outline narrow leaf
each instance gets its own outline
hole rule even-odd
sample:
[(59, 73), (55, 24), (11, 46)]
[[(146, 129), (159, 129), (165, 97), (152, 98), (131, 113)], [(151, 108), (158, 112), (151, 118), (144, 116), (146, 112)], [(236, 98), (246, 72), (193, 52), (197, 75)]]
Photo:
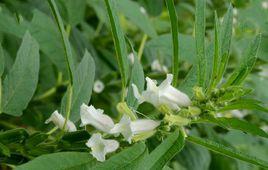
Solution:
[(204, 0), (197, 0), (196, 2), (196, 6), (195, 25), (195, 29), (196, 47), (196, 53), (198, 64), (197, 71), (198, 69), (198, 82), (199, 86), (203, 86), (204, 85), (207, 72), (207, 64), (205, 52), (205, 11), (206, 1)]
[(252, 42), (247, 50), (246, 55), (245, 53), (243, 60), (239, 63), (241, 63), (240, 67), (237, 68), (231, 75), (228, 79), (224, 86), (235, 85), (240, 85), (251, 71), (253, 68), (257, 59), (257, 53), (260, 45), (261, 39), (261, 34), (260, 34), (256, 36), (256, 37)]
[(143, 164), (141, 164), (142, 168), (147, 169), (157, 170), (159, 169), (160, 170), (165, 166), (167, 162), (171, 159), (183, 148), (184, 144), (184, 137), (182, 133), (178, 131), (176, 131), (171, 134), (154, 150), (145, 158)]
[(227, 129), (233, 129), (240, 130), (244, 132), (263, 137), (268, 138), (268, 134), (264, 131), (255, 125), (250, 123), (243, 120), (242, 120), (235, 118), (216, 118), (209, 116), (211, 117), (208, 117), (202, 118), (196, 121), (199, 123), (212, 123)]
[[(80, 107), (83, 103), (88, 104), (90, 100), (92, 92), (92, 90), (94, 82), (95, 70), (95, 66), (94, 61), (91, 55), (88, 51), (86, 51), (83, 58), (75, 71), (74, 75), (73, 86), (73, 92), (71, 106), (71, 114), (70, 119), (73, 121), (78, 121), (79, 117), (80, 117), (79, 112), (80, 114)], [(67, 91), (66, 93), (62, 100), (61, 107), (61, 114), (66, 114), (65, 111), (66, 111), (66, 107)]]
[(179, 43), (178, 38), (179, 34), (178, 25), (178, 18), (176, 12), (175, 6), (174, 5), (174, 1), (172, 0), (165, 0), (166, 2), (167, 7), (169, 14), (171, 24), (172, 40), (173, 47), (172, 64), (172, 73), (174, 77), (173, 82), (173, 86), (176, 86), (177, 84), (178, 75), (179, 71)]
[(208, 91), (209, 92), (216, 87), (217, 83), (216, 81), (218, 76), (218, 70), (219, 66), (218, 65), (220, 61), (219, 60), (220, 51), (219, 32), (219, 24), (218, 17), (216, 11), (215, 12), (214, 29), (215, 29), (214, 32), (214, 47), (213, 64), (212, 73), (211, 77), (210, 84)]
[(237, 101), (231, 103), (226, 106), (225, 106), (219, 110), (219, 112), (231, 110), (240, 109), (257, 110), (261, 111), (266, 112), (268, 113), (268, 108), (263, 107), (261, 104), (261, 102), (253, 99), (241, 99)]
[(10, 156), (10, 152), (9, 148), (0, 142), (0, 156), (2, 153), (2, 155), (10, 157), (8, 156)]
[(129, 42), (130, 47), (131, 45), (132, 52), (134, 56), (134, 62), (132, 68), (131, 74), (130, 81), (128, 89), (128, 93), (127, 96), (126, 101), (128, 105), (129, 106), (135, 109), (138, 107), (138, 102), (134, 95), (133, 88), (132, 89), (132, 84), (135, 84), (140, 92), (144, 90), (144, 75), (143, 68), (140, 62), (139, 62), (137, 54), (133, 47), (131, 43)]
[(237, 159), (253, 164), (264, 167), (264, 168), (268, 168), (268, 162), (261, 160), (255, 157), (250, 156), (246, 154), (231, 148), (229, 148), (223, 145), (210, 140), (192, 136), (189, 136), (185, 139), (188, 140), (190, 142), (200, 145), (207, 148), (208, 149), (217, 153), (223, 155), (233, 158)]
[(4, 51), (1, 44), (0, 45), (0, 79), (4, 71), (4, 66), (5, 62), (4, 57)]
[(17, 53), (16, 59), (10, 71), (5, 78), (3, 84), (3, 89), (2, 108), (1, 106), (3, 112), (14, 116), (20, 116), (25, 108), (26, 108), (34, 93), (37, 85), (38, 80), (39, 66), (39, 47), (37, 42), (31, 36), (27, 31), (25, 35), (24, 35), (22, 43)]
[(71, 84), (73, 84), (74, 64), (71, 47), (70, 43), (68, 39), (68, 36), (64, 28), (64, 25), (61, 17), (59, 13), (59, 11), (54, 0), (48, 0), (50, 8), (51, 8), (53, 16), (55, 17), (56, 22), (58, 26), (59, 31), (60, 31), (63, 44), (64, 48), (65, 55), (65, 59), (67, 64), (68, 71)]
[(117, 11), (115, 5), (115, 0), (105, 0), (105, 2), (107, 9), (111, 26), (112, 33), (115, 47), (116, 54), (121, 76), (123, 88), (126, 87), (128, 76), (128, 65), (129, 67), (127, 56), (126, 41), (125, 43), (124, 35), (122, 31), (119, 23), (119, 19), (117, 13)]
[(222, 27), (220, 34), (221, 35), (220, 44), (221, 42), (220, 49), (220, 56), (221, 56), (219, 69), (217, 79), (215, 83), (219, 83), (221, 80), (225, 71), (226, 67), (228, 62), (230, 49), (232, 34), (233, 16), (233, 8), (231, 4), (230, 5), (225, 16), (223, 20)]

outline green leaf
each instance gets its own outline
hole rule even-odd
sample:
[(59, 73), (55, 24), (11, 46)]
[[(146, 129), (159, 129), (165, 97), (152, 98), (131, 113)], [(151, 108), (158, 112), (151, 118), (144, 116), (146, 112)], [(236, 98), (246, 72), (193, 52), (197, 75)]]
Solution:
[(252, 93), (252, 90), (241, 86), (230, 86), (224, 89), (224, 94), (219, 96), (220, 97), (216, 100), (220, 103), (229, 102), (240, 98), (250, 93), (251, 91)]
[(4, 71), (5, 65), (4, 67), (5, 62), (4, 57), (4, 51), (1, 44), (0, 45), (0, 79)]
[(118, 1), (118, 8), (132, 23), (136, 25), (145, 33), (151, 37), (156, 37), (157, 35), (157, 34), (149, 19), (149, 17), (145, 14), (142, 13), (140, 9), (141, 8), (138, 3), (130, 0), (126, 0), (122, 1)]
[(231, 4), (230, 5), (227, 12), (223, 20), (222, 26), (221, 26), (222, 28), (220, 32), (221, 37), (220, 42), (220, 56), (221, 56), (220, 60), (220, 64), (218, 70), (218, 74), (217, 79), (215, 83), (219, 83), (221, 80), (225, 71), (226, 67), (228, 63), (230, 49), (232, 34), (233, 16), (233, 8)]
[[(74, 75), (73, 86), (73, 91), (71, 107), (71, 113), (70, 120), (75, 121), (75, 122), (79, 120), (80, 116), (80, 107), (83, 103), (88, 104), (90, 100), (91, 97), (95, 74), (95, 66), (94, 61), (91, 55), (88, 51), (86, 51), (83, 58), (75, 71)], [(61, 114), (65, 115), (66, 113), (66, 103), (67, 95), (68, 91), (66, 93), (62, 100), (61, 105)]]
[(220, 54), (220, 48), (219, 27), (219, 23), (217, 13), (215, 10), (214, 29), (214, 49), (213, 62), (213, 66), (211, 76), (210, 85), (208, 90), (209, 94), (211, 90), (215, 88), (218, 82), (216, 81), (218, 78), (218, 70), (219, 66), (218, 65), (220, 62), (219, 58)]
[(76, 1), (70, 0), (62, 0), (65, 6), (67, 13), (67, 19), (69, 24), (74, 27), (75, 26), (83, 21), (85, 13), (86, 5), (86, 0), (74, 0)]
[(211, 117), (208, 117), (202, 118), (196, 121), (199, 123), (212, 123), (227, 129), (233, 129), (240, 130), (244, 132), (263, 137), (268, 138), (268, 134), (264, 131), (255, 125), (245, 121), (235, 118), (223, 118), (225, 117), (220, 118), (216, 118), (209, 116)]
[(180, 84), (179, 89), (182, 90), (182, 91), (190, 96), (193, 96), (193, 88), (196, 84), (197, 80), (197, 68), (194, 66), (193, 66), (188, 73), (185, 78), (183, 82)]
[(111, 26), (112, 33), (115, 47), (116, 54), (121, 76), (123, 88), (126, 87), (128, 76), (128, 68), (129, 64), (128, 63), (127, 52), (126, 43), (124, 37), (124, 35), (122, 31), (119, 23), (119, 19), (117, 14), (116, 3), (115, 5), (116, 1), (114, 0), (105, 0), (105, 2), (107, 9)]
[(0, 142), (0, 156), (2, 153), (2, 155), (10, 157), (8, 156), (10, 156), (10, 152), (9, 148)]
[(137, 169), (138, 164), (143, 160), (145, 154), (146, 156), (147, 152), (147, 149), (145, 144), (143, 143), (139, 143), (132, 146), (113, 156), (105, 162), (97, 164), (93, 169), (100, 170), (119, 169)]
[(224, 85), (225, 87), (231, 85), (240, 85), (251, 71), (253, 68), (257, 59), (257, 53), (260, 45), (261, 39), (261, 34), (260, 34), (256, 36), (256, 37), (252, 42), (249, 47), (248, 49), (247, 47), (246, 53), (244, 56), (243, 60), (241, 61), (241, 65), (233, 72)]
[(133, 88), (132, 89), (132, 84), (135, 84), (140, 92), (144, 90), (144, 75), (143, 68), (141, 64), (138, 59), (137, 53), (136, 52), (133, 48), (131, 44), (132, 52), (134, 56), (134, 61), (131, 73), (130, 81), (128, 89), (128, 93), (127, 96), (126, 101), (128, 105), (129, 106), (135, 109), (138, 107), (138, 102), (134, 95)]
[(265, 112), (268, 112), (268, 108), (266, 108), (262, 106), (261, 107), (261, 102), (253, 99), (241, 99), (237, 101), (231, 103), (226, 106), (225, 106), (219, 110), (219, 112), (231, 110), (240, 109), (257, 110)]
[(36, 132), (38, 133), (35, 133), (28, 137), (30, 138), (26, 139), (25, 143), (25, 147), (30, 149), (33, 148), (34, 148), (39, 144), (45, 141), (48, 137), (48, 135), (44, 133)]
[(195, 29), (196, 47), (196, 53), (198, 64), (197, 71), (198, 69), (198, 82), (199, 86), (204, 86), (206, 76), (207, 72), (207, 61), (205, 53), (205, 15), (206, 1), (204, 0), (196, 0), (196, 6), (195, 25)]
[(71, 84), (73, 84), (74, 70), (74, 64), (71, 47), (70, 43), (68, 39), (68, 36), (64, 28), (64, 25), (61, 17), (59, 13), (58, 9), (54, 0), (48, 0), (50, 8), (51, 8), (52, 12), (53, 15), (55, 19), (58, 26), (58, 28), (61, 34), (61, 37), (64, 48), (65, 55), (65, 59), (67, 64), (68, 71)]
[(42, 170), (65, 170), (70, 169), (68, 170), (74, 169), (72, 170), (79, 169), (89, 169), (94, 166), (97, 162), (90, 154), (91, 153), (71, 152), (59, 152), (57, 153), (47, 154), (36, 158), (33, 160), (25, 164), (19, 166), (14, 169), (17, 170), (37, 170), (35, 169)]
[(246, 154), (231, 148), (229, 148), (223, 145), (210, 140), (192, 136), (189, 136), (185, 139), (188, 141), (202, 146), (207, 148), (208, 149), (217, 153), (223, 155), (233, 158), (237, 159), (253, 164), (267, 168), (268, 168), (268, 162), (261, 160), (255, 157), (250, 156)]
[(80, 169), (94, 169), (98, 170), (113, 169), (134, 169), (136, 165), (137, 161), (141, 157), (147, 152), (146, 146), (142, 143), (139, 143), (113, 156), (104, 162), (103, 163), (99, 162), (88, 153), (76, 152), (62, 152), (44, 155), (41, 156), (27, 163), (17, 167), (16, 170), (37, 170), (35, 169), (44, 170), (52, 170), (75, 169), (73, 170)]
[(178, 76), (179, 70), (179, 43), (178, 38), (179, 34), (178, 25), (178, 18), (176, 12), (176, 11), (173, 0), (165, 0), (168, 9), (171, 25), (172, 38), (173, 42), (172, 44), (173, 46), (172, 65), (172, 73), (174, 77), (173, 82), (173, 86), (175, 86), (176, 88)]
[(5, 78), (3, 84), (3, 89), (2, 108), (1, 106), (3, 112), (13, 116), (18, 116), (22, 115), (22, 111), (26, 108), (34, 93), (37, 85), (38, 80), (39, 66), (39, 48), (38, 44), (31, 36), (27, 31), (25, 35), (24, 35), (22, 43), (17, 53), (16, 59), (11, 69)]
[(176, 131), (171, 134), (154, 150), (145, 158), (143, 164), (140, 165), (140, 168), (143, 169), (161, 170), (166, 164), (166, 163), (174, 157), (184, 146), (184, 137), (182, 133), (178, 131)]
[(25, 129), (19, 128), (18, 129), (14, 129), (3, 132), (0, 132), (0, 143), (5, 144), (10, 144), (12, 143), (24, 141), (29, 136)]

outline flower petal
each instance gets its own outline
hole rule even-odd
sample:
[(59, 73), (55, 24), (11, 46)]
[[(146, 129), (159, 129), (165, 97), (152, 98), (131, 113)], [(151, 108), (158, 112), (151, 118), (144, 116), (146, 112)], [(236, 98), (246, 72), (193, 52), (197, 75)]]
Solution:
[(131, 139), (133, 135), (131, 128), (131, 121), (129, 117), (125, 115), (123, 115), (123, 116), (120, 121), (120, 122), (115, 125), (113, 129), (111, 129), (110, 133), (115, 134), (119, 134), (119, 133), (123, 135), (124, 139), (130, 143), (131, 143)]
[(81, 122), (82, 122), (81, 125), (83, 126), (87, 125), (91, 125), (95, 127), (97, 129), (107, 133), (114, 127), (114, 123), (112, 119), (107, 115), (103, 114), (103, 110), (99, 109), (95, 109), (94, 106), (88, 106), (84, 104), (82, 104), (80, 108)]
[(138, 134), (144, 132), (151, 131), (153, 130), (160, 125), (160, 122), (158, 121), (156, 121), (148, 119), (141, 119), (139, 120), (138, 120), (131, 122), (131, 129), (133, 133), (134, 134)]

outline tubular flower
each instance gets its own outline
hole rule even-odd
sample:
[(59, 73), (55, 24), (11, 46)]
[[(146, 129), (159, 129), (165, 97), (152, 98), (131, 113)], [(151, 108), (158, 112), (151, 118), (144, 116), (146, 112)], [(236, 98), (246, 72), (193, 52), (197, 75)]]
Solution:
[(160, 122), (148, 119), (141, 119), (133, 121), (131, 121), (129, 117), (125, 115), (121, 118), (121, 119), (119, 123), (115, 124), (114, 128), (109, 132), (112, 134), (119, 134), (119, 133), (123, 135), (124, 139), (130, 143), (133, 136), (143, 133), (152, 131), (157, 127), (159, 126)]
[(153, 80), (147, 77), (146, 78), (147, 85), (147, 89), (140, 94), (136, 85), (132, 83), (134, 94), (140, 104), (146, 101), (152, 104), (156, 107), (158, 107), (162, 105), (165, 105), (174, 110), (178, 110), (182, 106), (186, 106), (184, 107), (191, 105), (191, 102), (188, 96), (184, 93), (175, 88), (171, 85), (173, 77), (173, 75), (171, 74), (167, 74), (167, 77), (158, 87), (156, 81)]
[(95, 109), (95, 107), (91, 105), (92, 106), (88, 106), (84, 104), (82, 104), (80, 108), (81, 124), (81, 126), (90, 125), (94, 126), (95, 128), (104, 132), (109, 133), (110, 130), (114, 127), (114, 123), (112, 119), (107, 115), (103, 114), (104, 111), (101, 109)]
[[(51, 122), (53, 122), (58, 128), (63, 129), (64, 125), (66, 119), (56, 110), (57, 111), (54, 111), (51, 115), (45, 122), (47, 124)], [(65, 129), (64, 130), (69, 132), (73, 132), (77, 130), (75, 125), (74, 124), (74, 123), (69, 120), (68, 120), (65, 126)]]
[(91, 148), (91, 153), (97, 160), (102, 162), (105, 161), (105, 157), (107, 153), (109, 153), (113, 152), (117, 150), (119, 146), (119, 143), (115, 140), (107, 140), (102, 138), (101, 134), (97, 133), (96, 133), (91, 136), (91, 138), (87, 141), (86, 146), (89, 146), (87, 147)]

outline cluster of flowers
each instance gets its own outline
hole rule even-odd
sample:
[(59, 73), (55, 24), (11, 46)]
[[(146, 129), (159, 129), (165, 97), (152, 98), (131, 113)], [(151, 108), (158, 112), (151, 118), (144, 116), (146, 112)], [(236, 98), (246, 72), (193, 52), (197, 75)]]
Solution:
[[(131, 118), (125, 114), (123, 115), (121, 119), (118, 123), (114, 123), (111, 117), (105, 114), (103, 110), (97, 109), (93, 106), (87, 106), (86, 104), (82, 104), (80, 108), (81, 126), (90, 125), (97, 129), (100, 133), (96, 133), (92, 134), (91, 138), (87, 141), (86, 145), (91, 149), (91, 154), (99, 161), (105, 161), (105, 157), (107, 153), (113, 152), (117, 150), (119, 146), (119, 142), (113, 139), (104, 139), (101, 132), (107, 134), (112, 135), (116, 137), (121, 134), (126, 142), (127, 140), (130, 144), (135, 136), (142, 136), (150, 137), (156, 132), (156, 128), (160, 125), (160, 121), (157, 121), (149, 119), (141, 119), (131, 120)], [(144, 102), (149, 102), (157, 108), (164, 105), (173, 110), (180, 110), (180, 107), (185, 106), (191, 105), (191, 101), (187, 95), (181, 92), (175, 88), (171, 85), (173, 77), (173, 74), (168, 74), (166, 79), (157, 87), (157, 82), (147, 77), (146, 79), (147, 87), (145, 91), (140, 94), (136, 85), (132, 84), (134, 95), (137, 99), (140, 104)], [(78, 130), (72, 121), (68, 120), (64, 126), (65, 119), (58, 111), (54, 111), (51, 116), (46, 122), (47, 123), (52, 122), (61, 129), (66, 128), (63, 130), (71, 132)]]

